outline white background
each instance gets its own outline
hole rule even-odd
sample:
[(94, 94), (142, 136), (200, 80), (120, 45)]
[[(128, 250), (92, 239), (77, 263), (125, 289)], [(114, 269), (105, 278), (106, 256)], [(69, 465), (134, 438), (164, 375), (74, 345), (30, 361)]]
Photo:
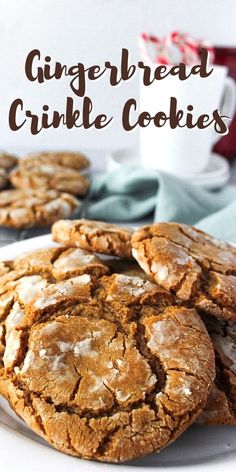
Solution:
[(36, 0), (0, 0), (0, 62), (1, 66), (0, 81), (0, 147), (9, 150), (26, 150), (64, 148), (114, 148), (131, 146), (137, 143), (137, 132), (125, 133), (120, 124), (120, 115), (124, 102), (131, 96), (137, 96), (137, 79), (115, 88), (108, 87), (105, 77), (89, 88), (88, 93), (93, 99), (96, 111), (114, 115), (113, 123), (107, 129), (97, 131), (69, 130), (49, 130), (42, 132), (37, 136), (31, 136), (27, 128), (14, 132), (10, 131), (8, 125), (8, 114), (10, 103), (17, 97), (21, 97), (28, 108), (35, 112), (40, 112), (42, 105), (46, 103), (62, 111), (67, 93), (70, 95), (68, 81), (52, 81), (40, 86), (27, 80), (24, 74), (24, 64), (26, 56), (31, 49), (36, 48), (40, 49), (43, 55), (49, 55), (62, 63), (73, 64), (83, 62), (88, 66), (95, 63), (102, 64), (106, 59), (118, 64), (122, 46), (128, 48), (131, 54), (131, 60), (138, 61), (137, 37), (142, 30), (162, 36), (175, 29), (190, 32), (193, 36), (206, 38), (214, 44), (223, 45), (236, 45), (236, 0)]

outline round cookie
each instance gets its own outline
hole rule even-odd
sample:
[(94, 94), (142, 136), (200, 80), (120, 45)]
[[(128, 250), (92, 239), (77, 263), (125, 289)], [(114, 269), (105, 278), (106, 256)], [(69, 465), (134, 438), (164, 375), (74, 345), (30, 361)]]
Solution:
[(125, 258), (131, 257), (131, 248), (130, 241), (133, 230), (130, 228), (123, 228), (117, 225), (93, 220), (79, 219), (81, 220), (62, 220), (53, 225), (52, 230), (52, 237), (54, 241), (69, 247), (79, 247), (94, 252)]
[(18, 161), (17, 157), (13, 155), (4, 152), (0, 152), (0, 168), (5, 170), (8, 171), (12, 169), (16, 164), (17, 166)]
[(65, 152), (40, 152), (29, 155), (19, 160), (19, 166), (25, 168), (29, 166), (40, 164), (53, 165), (59, 165), (64, 167), (68, 167), (74, 169), (81, 170), (89, 167), (90, 163), (89, 159), (81, 153), (75, 152), (69, 152), (63, 151)]
[(236, 320), (236, 248), (228, 244), (218, 240), (191, 226), (174, 223), (158, 223), (151, 226), (146, 226), (136, 231), (132, 237), (132, 254), (146, 273), (157, 283), (174, 293), (182, 300), (189, 302), (198, 309), (223, 319)]
[(79, 206), (79, 202), (74, 196), (64, 193), (60, 193), (56, 191), (36, 190), (18, 190), (14, 189), (1, 192), (0, 205), (0, 225), (15, 228), (28, 228), (36, 226), (45, 226), (50, 225), (61, 218), (70, 216)]
[[(206, 402), (214, 377), (214, 354), (210, 340), (204, 325), (195, 310), (176, 306), (171, 294), (152, 283), (139, 278), (116, 274), (93, 281), (87, 274), (46, 287), (22, 308), (23, 315), (6, 336), (3, 360), (6, 373), (5, 390), (10, 404), (31, 428), (56, 448), (66, 453), (83, 458), (109, 462), (125, 461), (163, 448), (180, 435), (194, 420)], [(4, 323), (8, 324), (9, 313)]]
[(215, 351), (216, 361), (216, 379), (206, 405), (197, 422), (208, 424), (227, 424), (236, 425), (236, 324), (231, 322), (217, 320), (217, 319), (207, 315), (203, 315), (203, 320), (206, 326), (212, 342)]
[(20, 189), (28, 188), (31, 189), (51, 189), (70, 193), (81, 196), (86, 195), (89, 189), (90, 183), (87, 177), (83, 176), (75, 169), (64, 167), (58, 165), (44, 164), (36, 164), (36, 163), (31, 166), (24, 167), (20, 167), (12, 172), (10, 175), (10, 179), (13, 186)]
[(9, 178), (5, 170), (0, 168), (0, 190), (1, 190), (7, 187), (9, 183)]

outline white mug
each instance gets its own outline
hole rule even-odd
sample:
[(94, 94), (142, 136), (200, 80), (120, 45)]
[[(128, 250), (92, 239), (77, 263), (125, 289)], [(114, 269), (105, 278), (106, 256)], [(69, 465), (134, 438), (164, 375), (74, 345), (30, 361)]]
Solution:
[[(170, 105), (170, 96), (176, 97), (178, 108), (186, 111), (187, 105), (193, 105), (193, 115), (196, 120), (202, 114), (212, 115), (213, 110), (218, 109), (221, 115), (232, 117), (235, 110), (236, 101), (235, 84), (233, 80), (227, 76), (227, 68), (223, 66), (214, 66), (212, 74), (206, 78), (202, 78), (197, 75), (191, 76), (186, 81), (181, 81), (175, 76), (170, 76), (154, 82), (150, 86), (145, 86), (140, 82), (140, 112), (147, 111), (153, 116), (159, 111), (164, 111), (168, 116)], [(188, 127), (171, 129), (167, 121), (163, 127), (158, 128), (151, 122), (148, 127), (140, 128), (140, 152), (141, 162), (144, 167), (165, 171), (180, 176), (187, 176), (204, 170), (210, 161), (212, 145), (222, 137), (214, 129), (214, 125), (204, 129), (193, 128), (188, 130)], [(153, 69), (158, 65), (152, 64)], [(226, 126), (230, 125), (229, 119)]]

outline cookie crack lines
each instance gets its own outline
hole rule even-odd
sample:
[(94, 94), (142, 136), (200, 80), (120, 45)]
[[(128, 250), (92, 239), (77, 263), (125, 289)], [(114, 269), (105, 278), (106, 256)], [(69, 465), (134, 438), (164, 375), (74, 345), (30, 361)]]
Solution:
[(25, 188), (21, 190), (17, 189), (7, 190), (1, 192), (0, 207), (0, 224), (3, 226), (8, 226), (14, 228), (29, 228), (35, 226), (46, 226), (51, 224), (58, 220), (61, 217), (68, 217), (77, 209), (80, 204), (76, 198), (68, 193), (62, 193), (55, 190), (38, 190)]
[[(158, 357), (153, 356), (150, 350), (147, 345), (147, 340), (145, 334), (145, 327), (142, 322), (136, 321), (137, 325), (136, 344), (137, 348), (141, 354), (147, 361), (150, 367), (152, 372), (156, 377), (156, 382), (153, 387), (153, 391), (150, 391), (147, 395), (149, 399), (154, 393), (156, 394), (161, 391), (164, 387), (166, 380), (166, 375), (164, 370)], [(152, 408), (156, 411), (156, 405)], [(152, 404), (153, 407), (153, 401)]]
[[(236, 249), (234, 252), (234, 247), (224, 242), (219, 241), (209, 236), (206, 240), (202, 239), (201, 244), (204, 246), (208, 246), (209, 242), (211, 242), (215, 243), (217, 248), (219, 249), (226, 250), (233, 250), (236, 257)], [(185, 232), (184, 225), (180, 226), (181, 225), (178, 225), (178, 229), (182, 234), (193, 242), (197, 244), (198, 242), (197, 240), (192, 237), (189, 233)], [(210, 265), (212, 263), (222, 266), (220, 265), (224, 266), (225, 264), (224, 262), (217, 259), (212, 258), (214, 257), (208, 258), (208, 254), (204, 254), (204, 258), (205, 256), (208, 261)], [(206, 234), (196, 228), (193, 229), (202, 236), (207, 236)], [(232, 271), (232, 275), (234, 275), (233, 272), (235, 272), (236, 274), (236, 269), (231, 269)], [(201, 261), (200, 259), (199, 263), (200, 265)], [(185, 248), (187, 249), (186, 245)]]
[[(9, 361), (4, 357), (6, 395), (18, 414), (40, 434), (54, 446), (77, 456), (107, 461), (125, 460), (166, 446), (171, 438), (178, 435), (183, 429), (176, 426), (181, 423), (186, 427), (195, 419), (190, 412), (200, 412), (207, 398), (214, 376), (214, 362), (213, 351), (207, 336), (199, 336), (199, 331), (206, 332), (195, 311), (174, 305), (174, 298), (158, 286), (142, 278), (120, 274), (92, 278), (86, 274), (57, 283), (48, 283), (52, 273), (51, 263), (52, 257), (50, 253), (45, 256), (50, 265), (44, 263), (45, 273), (43, 293), (40, 283), (33, 297), (25, 298), (25, 290), (18, 293), (23, 314), (12, 329), (13, 337), (6, 337), (6, 350), (11, 349), (12, 357)], [(29, 392), (34, 411), (23, 408), (20, 399), (28, 396)], [(23, 257), (17, 264), (22, 263), (32, 274), (33, 266), (37, 267), (37, 259), (29, 269), (28, 259)], [(35, 419), (37, 415), (41, 416), (45, 431), (39, 428)], [(188, 356), (189, 344), (194, 352), (194, 361)], [(196, 332), (182, 323), (197, 327)], [(195, 345), (197, 341), (203, 354), (199, 353)], [(178, 366), (184, 371), (176, 374)], [(13, 338), (20, 343), (14, 346)], [(176, 360), (176, 352), (181, 353)], [(189, 370), (193, 376), (186, 375)], [(38, 254), (38, 261), (43, 256)]]
[(109, 445), (112, 441), (112, 439), (116, 433), (120, 430), (120, 426), (115, 426), (100, 442), (96, 450), (96, 454), (98, 454), (98, 456), (104, 456), (109, 446)]
[[(95, 419), (110, 418), (117, 415), (119, 413), (125, 413), (129, 414), (136, 410), (140, 410), (145, 406), (149, 406), (152, 411), (156, 414), (158, 413), (157, 404), (154, 405), (154, 400), (140, 400), (135, 402), (131, 405), (122, 409), (116, 401), (115, 392), (106, 385), (105, 386), (112, 394), (115, 400), (113, 406), (109, 410), (97, 412), (97, 413), (92, 410), (88, 408), (83, 411), (76, 405), (71, 405), (60, 403), (55, 403), (52, 398), (43, 394), (29, 389), (26, 383), (22, 380), (18, 381), (16, 377), (12, 382), (15, 387), (24, 394), (25, 402), (26, 406), (32, 405), (32, 411), (33, 409), (33, 402), (32, 398), (37, 398), (52, 406), (55, 412), (60, 413), (66, 413), (69, 415), (79, 415), (81, 419), (85, 419), (90, 420)], [(37, 416), (35, 410), (33, 414)], [(80, 379), (78, 383), (82, 380)]]
[(130, 239), (133, 232), (132, 228), (122, 228), (113, 224), (96, 221), (91, 221), (82, 219), (80, 220), (63, 220), (59, 221), (53, 225), (52, 232), (53, 239), (57, 242), (73, 247), (79, 247), (93, 252), (111, 255), (126, 258), (131, 258), (131, 252)]
[(31, 408), (32, 414), (37, 424), (42, 431), (42, 432), (45, 436), (46, 433), (42, 418), (35, 410), (33, 406), (33, 401), (31, 400), (31, 396), (29, 391), (28, 399), (26, 401), (26, 405)]
[(186, 286), (188, 286), (188, 281), (190, 284), (190, 290), (187, 294), (187, 297), (193, 297), (198, 285), (198, 274), (194, 273), (194, 271), (191, 271), (193, 272), (183, 274), (182, 278), (180, 278), (179, 282), (170, 290), (172, 293), (176, 293), (178, 297), (182, 298), (184, 300), (186, 297), (185, 293), (184, 293), (186, 289)]
[(234, 248), (226, 243), (220, 242), (193, 227), (172, 223), (158, 223), (151, 226), (144, 227), (134, 232), (131, 241), (133, 255), (142, 267), (153, 280), (168, 290), (176, 294), (181, 301), (186, 301), (200, 309), (218, 316), (223, 306), (222, 316), (231, 319), (236, 319), (235, 309), (236, 305), (236, 279), (234, 275), (236, 271), (236, 252)]
[[(70, 433), (69, 429), (67, 429), (66, 432), (67, 435), (68, 449), (74, 453), (74, 455), (78, 455), (77, 451), (76, 450), (73, 445), (73, 440)], [(80, 455), (79, 457), (81, 457)]]
[[(145, 400), (140, 400), (136, 401), (129, 406), (121, 408), (117, 402), (114, 390), (112, 390), (104, 381), (103, 383), (106, 389), (111, 393), (114, 398), (114, 405), (109, 409), (105, 411), (100, 411), (97, 413), (92, 410), (88, 408), (82, 411), (79, 407), (75, 405), (71, 405), (60, 403), (56, 403), (50, 397), (46, 396), (42, 393), (40, 394), (31, 390), (28, 390), (27, 385), (22, 382), (18, 383), (13, 381), (19, 390), (25, 393), (29, 393), (33, 396), (40, 399), (53, 406), (56, 413), (66, 413), (69, 415), (79, 415), (80, 418), (95, 419), (110, 418), (120, 413), (131, 413), (135, 410), (140, 410), (145, 406), (149, 406), (152, 411), (156, 414), (158, 419), (158, 408), (155, 402), (155, 398), (150, 393)], [(77, 382), (76, 386), (78, 386), (80, 381)], [(74, 400), (74, 398), (70, 398), (70, 400)], [(75, 396), (73, 393), (73, 397)]]
[[(70, 396), (69, 400), (72, 401), (75, 399), (76, 395), (78, 392), (80, 385), (82, 377), (80, 375), (78, 379), (76, 382), (72, 392)], [(79, 375), (77, 370), (75, 366), (75, 370), (78, 375)]]
[[(178, 246), (186, 251), (189, 257), (194, 259), (197, 265), (199, 265), (203, 270), (206, 269), (202, 259), (201, 259), (200, 255), (195, 253), (195, 249), (186, 245), (182, 242), (180, 242), (173, 238), (168, 234), (156, 234), (152, 235), (154, 236), (150, 235), (145, 239), (152, 239), (153, 237), (158, 238), (169, 241), (175, 245)], [(221, 267), (216, 269), (212, 264), (216, 264), (219, 266), (225, 267), (225, 262), (221, 261), (218, 259), (214, 259), (214, 257), (210, 257), (204, 253), (204, 259), (209, 263), (211, 270), (221, 273), (231, 275), (236, 275), (236, 269), (228, 269), (226, 273), (225, 270), (220, 271)], [(169, 225), (175, 226), (182, 235), (187, 238), (192, 242), (198, 245), (200, 243), (183, 230), (183, 225), (181, 227), (175, 223), (169, 223)], [(233, 247), (230, 248), (225, 242), (222, 246), (217, 246), (218, 249), (227, 250), (233, 249)], [(211, 241), (209, 237), (209, 240), (201, 241), (202, 246), (207, 247)], [(199, 231), (199, 234), (202, 235), (202, 232)], [(162, 226), (162, 222), (158, 225)], [(215, 241), (212, 237), (212, 241), (216, 242)], [(196, 232), (197, 230), (195, 227), (194, 229)], [(236, 250), (235, 255), (236, 257)]]
[[(127, 407), (122, 410), (119, 406), (116, 399), (116, 393), (107, 383), (103, 381), (103, 383), (108, 390), (112, 393), (114, 400), (114, 407), (111, 408), (110, 414), (113, 414), (119, 411), (132, 411), (132, 409), (136, 409), (145, 404), (149, 404), (149, 398), (150, 394), (155, 392), (147, 392), (145, 401), (140, 401), (134, 402), (128, 407)], [(58, 412), (63, 411), (67, 411), (80, 413), (81, 417), (87, 417), (87, 415), (91, 415), (95, 416), (93, 412), (88, 410), (86, 413), (81, 411), (82, 410), (72, 405), (68, 406), (69, 405), (56, 404), (55, 402), (54, 406)], [(77, 380), (75, 386), (71, 395), (70, 400), (73, 400), (81, 382), (81, 378)], [(48, 397), (41, 393), (33, 392), (34, 394), (43, 399), (52, 403), (52, 401), (48, 399)], [(113, 340), (117, 338), (117, 331), (108, 343), (111, 344)], [(21, 383), (21, 389), (24, 387), (27, 391), (27, 387), (22, 380)], [(123, 346), (124, 346), (123, 355), (125, 355), (125, 340), (123, 336)], [(25, 364), (21, 359), (20, 365), (18, 362), (18, 366), (21, 365), (21, 367)], [(25, 357), (28, 351), (25, 345)], [(53, 319), (58, 319), (55, 314)], [(59, 312), (57, 316), (61, 316), (61, 312)], [(77, 367), (75, 368), (77, 375), (78, 373)], [(150, 358), (146, 358), (149, 363)], [(16, 367), (17, 363), (16, 363), (12, 367)], [(101, 417), (101, 412), (97, 415)], [(105, 417), (108, 412), (104, 413)], [(15, 376), (15, 368), (14, 372), (13, 376)], [(160, 389), (155, 389), (158, 391)], [(39, 323), (36, 325), (39, 326)], [(122, 333), (124, 335), (123, 330)]]

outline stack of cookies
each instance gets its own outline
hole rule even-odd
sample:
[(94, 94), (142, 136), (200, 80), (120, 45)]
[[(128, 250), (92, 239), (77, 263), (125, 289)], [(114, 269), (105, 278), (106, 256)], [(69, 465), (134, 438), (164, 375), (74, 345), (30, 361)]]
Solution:
[(207, 424), (236, 424), (236, 249), (190, 226), (171, 223), (161, 223), (141, 228), (136, 231), (101, 222), (82, 220), (62, 220), (53, 224), (52, 237), (60, 246), (40, 250), (17, 257), (14, 261), (1, 262), (0, 268), (0, 391), (18, 415), (36, 432), (57, 449), (78, 457), (108, 462), (124, 461), (153, 452), (158, 452), (172, 442), (195, 421)]
[[(51, 224), (61, 218), (66, 218), (73, 214), (80, 204), (76, 196), (82, 197), (86, 195), (89, 189), (90, 183), (89, 179), (83, 174), (90, 165), (89, 161), (82, 153), (64, 152), (44, 152), (28, 156), (17, 161), (15, 157), (0, 153), (0, 190), (10, 185), (13, 187), (0, 193), (0, 225), (16, 228), (27, 228), (37, 226), (46, 226)], [(18, 163), (18, 165), (8, 175), (6, 172)], [(2, 166), (5, 170), (1, 170)]]

